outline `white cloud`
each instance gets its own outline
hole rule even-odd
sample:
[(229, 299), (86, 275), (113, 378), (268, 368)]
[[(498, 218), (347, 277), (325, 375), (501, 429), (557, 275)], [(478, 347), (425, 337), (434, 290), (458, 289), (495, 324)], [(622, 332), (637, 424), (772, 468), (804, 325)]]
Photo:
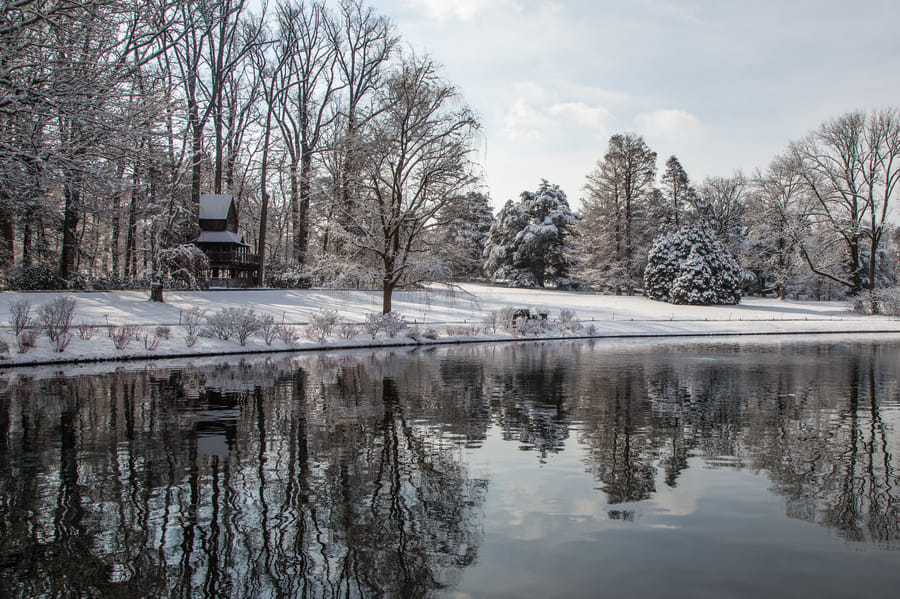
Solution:
[(642, 133), (649, 138), (659, 138), (670, 139), (676, 137), (703, 134), (705, 129), (701, 122), (692, 114), (682, 110), (670, 109), (660, 109), (638, 115), (635, 120)]
[(583, 126), (601, 130), (605, 132), (614, 120), (612, 113), (604, 107), (589, 105), (583, 102), (564, 102), (552, 105), (549, 109), (550, 114), (573, 121), (577, 124)]
[(499, 5), (505, 8), (517, 8), (517, 3), (511, 0), (407, 0), (408, 4), (417, 9), (424, 11), (430, 18), (441, 21), (448, 20), (469, 21), (481, 13), (491, 9), (496, 9)]

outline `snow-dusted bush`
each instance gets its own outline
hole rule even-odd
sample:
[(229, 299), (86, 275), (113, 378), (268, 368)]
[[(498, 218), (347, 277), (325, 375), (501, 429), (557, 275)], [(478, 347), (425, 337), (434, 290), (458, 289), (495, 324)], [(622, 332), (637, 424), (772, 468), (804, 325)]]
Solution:
[(16, 335), (19, 335), (22, 331), (30, 326), (32, 322), (31, 311), (31, 305), (29, 299), (18, 299), (10, 302), (9, 307), (11, 317), (10, 322), (13, 325)]
[(339, 333), (339, 338), (347, 340), (353, 339), (359, 334), (359, 327), (351, 323), (345, 323), (340, 326)]
[(900, 316), (900, 287), (888, 287), (890, 288), (877, 289), (872, 291), (866, 290), (862, 292), (853, 299), (853, 310), (862, 314), (879, 314), (891, 316)]
[(382, 315), (382, 329), (389, 338), (393, 339), (403, 330), (408, 326), (408, 324), (404, 316), (395, 312), (391, 312)]
[(65, 351), (72, 339), (72, 334), (67, 331), (57, 336), (55, 340), (55, 346), (54, 348), (57, 353), (61, 353)]
[(485, 327), (493, 333), (496, 333), (500, 320), (498, 311), (494, 310), (487, 313), (484, 317), (482, 321)]
[(240, 346), (245, 346), (247, 339), (261, 329), (261, 324), (253, 308), (245, 307), (239, 308), (225, 308), (222, 312), (229, 312), (233, 323), (232, 327), (233, 333), (238, 337)]
[(119, 326), (113, 326), (109, 332), (111, 338), (116, 349), (121, 350), (123, 349), (134, 339), (138, 332), (138, 328), (131, 325), (121, 325)]
[(7, 271), (5, 284), (7, 289), (28, 291), (33, 290), (63, 290), (68, 288), (67, 282), (58, 276), (58, 272), (56, 268), (45, 262), (30, 266), (17, 264)]
[(156, 327), (154, 331), (155, 336), (162, 340), (168, 340), (171, 335), (171, 328), (168, 326), (162, 325)]
[(5, 336), (0, 335), (0, 354), (8, 354), (10, 351), (10, 346)]
[(58, 297), (53, 300), (41, 306), (38, 311), (38, 323), (54, 344), (60, 336), (68, 333), (71, 327), (77, 301), (70, 297)]
[(297, 332), (294, 327), (287, 325), (283, 325), (279, 327), (278, 331), (282, 341), (285, 345), (289, 345), (294, 343), (297, 339)]
[(157, 349), (161, 341), (161, 339), (158, 335), (154, 334), (150, 334), (149, 332), (145, 332), (142, 334), (142, 338), (144, 345), (145, 349), (149, 351), (153, 351)]
[(96, 332), (97, 327), (91, 324), (82, 322), (76, 325), (76, 330), (78, 335), (80, 339), (84, 340), (88, 340), (92, 339)]
[(648, 254), (648, 263), (644, 276), (645, 294), (652, 299), (678, 304), (737, 304), (740, 300), (741, 269), (734, 258), (707, 228), (696, 225), (690, 225), (671, 232), (661, 234), (654, 240)]
[(186, 328), (188, 336), (196, 336), (206, 312), (198, 307), (193, 307), (182, 313), (181, 323)]
[(338, 323), (338, 313), (333, 310), (323, 310), (314, 312), (310, 316), (310, 322), (306, 329), (306, 333), (308, 337), (321, 343), (331, 336), (334, 329)]
[(16, 344), (18, 353), (23, 354), (27, 353), (28, 351), (36, 346), (38, 337), (38, 332), (34, 329), (29, 328), (21, 331), (16, 338)]
[(227, 307), (211, 314), (206, 317), (206, 327), (213, 336), (224, 341), (228, 341), (237, 332), (236, 330), (238, 315), (238, 311), (248, 310), (245, 308), (237, 308)]
[(436, 340), (439, 336), (438, 332), (433, 328), (428, 327), (423, 329), (415, 322), (408, 330), (407, 335), (412, 339), (419, 342), (423, 340)]
[(296, 264), (285, 262), (274, 262), (266, 265), (265, 280), (266, 286), (270, 288), (283, 289), (302, 289), (309, 288), (311, 284), (309, 273), (304, 269)]
[(385, 314), (377, 313), (368, 313), (363, 328), (374, 340), (379, 332), (383, 332), (389, 338), (395, 338), (399, 332), (406, 328), (408, 324), (404, 316), (394, 312)]
[(260, 328), (266, 345), (271, 345), (279, 334), (279, 326), (272, 315), (267, 314), (259, 317)]
[(576, 319), (576, 314), (573, 310), (564, 308), (560, 310), (559, 321), (561, 325), (566, 326), (572, 323)]
[(446, 334), (451, 337), (467, 337), (476, 335), (479, 331), (477, 327), (473, 325), (466, 324), (462, 325), (452, 325), (446, 327)]

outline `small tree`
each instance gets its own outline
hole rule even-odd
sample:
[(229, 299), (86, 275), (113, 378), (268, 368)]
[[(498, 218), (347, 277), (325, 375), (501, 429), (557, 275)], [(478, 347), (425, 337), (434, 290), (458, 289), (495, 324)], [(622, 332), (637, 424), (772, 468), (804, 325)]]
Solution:
[(741, 270), (736, 260), (709, 230), (699, 225), (692, 225), (658, 236), (651, 245), (644, 277), (645, 292), (649, 298), (679, 304), (692, 304), (703, 305), (740, 303)]

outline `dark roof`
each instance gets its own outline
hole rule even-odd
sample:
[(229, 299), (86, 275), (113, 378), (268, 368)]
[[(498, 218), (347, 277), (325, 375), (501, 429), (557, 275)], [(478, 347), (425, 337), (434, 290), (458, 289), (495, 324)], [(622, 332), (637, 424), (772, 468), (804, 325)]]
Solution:
[(201, 194), (199, 197), (199, 218), (202, 220), (226, 220), (233, 201), (233, 196), (224, 194)]
[(195, 241), (195, 243), (215, 243), (219, 244), (226, 243), (230, 243), (249, 247), (249, 244), (245, 243), (242, 235), (227, 231), (202, 231), (199, 236)]

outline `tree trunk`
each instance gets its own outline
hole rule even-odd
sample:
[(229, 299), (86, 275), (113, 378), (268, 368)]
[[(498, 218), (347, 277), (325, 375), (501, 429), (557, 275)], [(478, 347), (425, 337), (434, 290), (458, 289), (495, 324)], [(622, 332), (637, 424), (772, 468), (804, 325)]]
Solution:
[(389, 314), (392, 310), (392, 294), (396, 285), (387, 278), (383, 280), (383, 314)]
[(80, 200), (79, 192), (76, 188), (74, 183), (68, 182), (65, 187), (65, 204), (63, 222), (63, 236), (59, 274), (62, 279), (67, 280), (74, 272), (77, 249), (77, 229), (79, 222), (79, 216), (78, 212)]

